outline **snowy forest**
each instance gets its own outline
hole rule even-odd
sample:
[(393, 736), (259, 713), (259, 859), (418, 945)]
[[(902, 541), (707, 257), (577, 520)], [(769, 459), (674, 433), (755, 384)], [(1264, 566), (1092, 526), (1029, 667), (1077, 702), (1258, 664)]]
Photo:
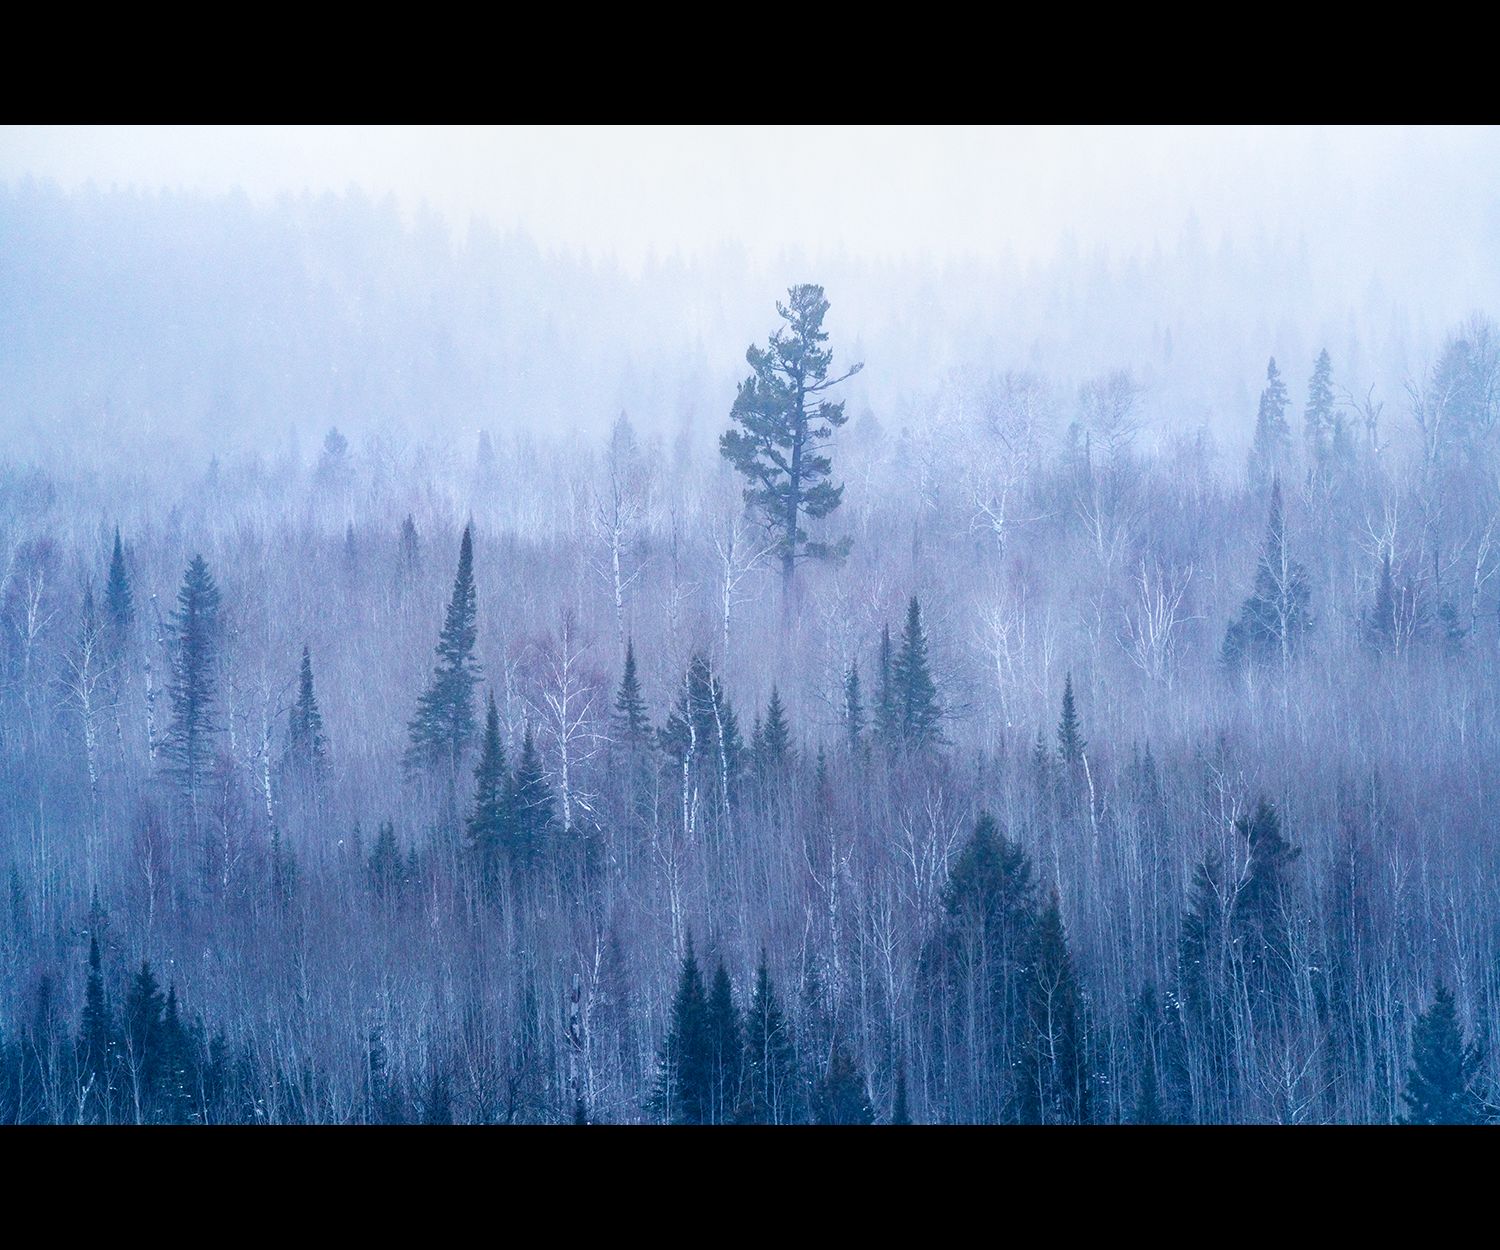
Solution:
[(1485, 307), (1409, 316), (1388, 292), (1326, 290), (1304, 249), (1217, 250), (1198, 241), (1119, 267), (1091, 257), (930, 275), (841, 259), (761, 276), (728, 254), (628, 275), (490, 232), (458, 240), (360, 196), (251, 201), (24, 184), (0, 189), (0, 1116), (5, 1124), (963, 1124), (1484, 1123), (1500, 1110), (1500, 330)]

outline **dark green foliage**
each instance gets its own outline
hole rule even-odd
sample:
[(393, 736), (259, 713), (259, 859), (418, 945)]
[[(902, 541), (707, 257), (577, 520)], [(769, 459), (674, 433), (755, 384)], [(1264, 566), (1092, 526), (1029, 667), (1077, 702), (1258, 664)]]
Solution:
[(540, 754), (536, 746), (529, 722), (524, 732), (522, 749), (514, 777), (510, 800), (510, 843), (515, 861), (522, 865), (530, 864), (543, 854), (554, 827), (554, 799), (545, 777)]
[(438, 658), (431, 681), (419, 700), (417, 712), (409, 724), (410, 742), (406, 757), (408, 769), (446, 767), (456, 773), (465, 750), (477, 732), (472, 698), (482, 674), (473, 654), (477, 637), (477, 602), (473, 571), (472, 529), (467, 525), (462, 536), (458, 569), (436, 652)]
[(647, 1109), (668, 1123), (697, 1124), (710, 1122), (713, 1111), (713, 1040), (710, 1033), (708, 1003), (692, 942), (689, 936), (659, 1062), (657, 1082)]
[(797, 1114), (795, 1053), (790, 1027), (778, 1004), (762, 949), (754, 989), (744, 1023), (745, 1047), (740, 1118), (744, 1123), (767, 1124), (793, 1123)]
[(286, 753), (288, 765), (295, 776), (316, 791), (321, 784), (327, 763), (327, 741), (316, 696), (309, 647), (304, 645), (299, 674), (298, 695), (290, 714)]
[(649, 746), (651, 729), (647, 710), (638, 679), (632, 640), (628, 640), (623, 674), (614, 705), (613, 724), (617, 739), (631, 750), (643, 750)]
[(753, 372), (740, 386), (729, 417), (737, 427), (723, 433), (720, 442), (721, 455), (751, 482), (744, 491), (746, 503), (756, 510), (776, 539), (786, 583), (791, 579), (796, 562), (806, 557), (837, 557), (847, 553), (848, 541), (834, 546), (809, 540), (801, 525), (802, 518), (823, 519), (839, 505), (844, 487), (829, 482), (833, 464), (825, 453), (834, 429), (845, 424), (844, 404), (822, 398), (826, 392), (861, 369), (858, 363), (841, 377), (828, 378), (833, 353), (822, 346), (829, 336), (821, 327), (829, 306), (821, 286), (805, 284), (790, 288), (788, 304), (777, 303), (777, 312), (787, 324), (773, 333), (765, 350), (752, 345), (746, 355)]
[(1088, 1074), (1081, 997), (1055, 890), (1034, 929), (1027, 970), (1026, 1005), (1027, 1030), (1023, 1051), (1020, 1103), (1022, 1120), (1033, 1123), (1083, 1123), (1089, 1121)]
[(507, 848), (510, 832), (510, 779), (500, 732), (498, 711), (491, 691), (487, 703), (485, 728), (479, 761), (475, 769), (475, 792), (473, 804), (466, 828), (469, 844), (478, 856), (486, 879), (492, 879)]
[(191, 802), (196, 816), (199, 791), (212, 759), (216, 726), (213, 715), (216, 696), (216, 667), (218, 655), (220, 593), (202, 557), (195, 554), (186, 571), (175, 615), (171, 693), (172, 717), (164, 743), (164, 754), (170, 770)]
[(106, 589), (106, 630), (111, 656), (118, 658), (125, 653), (130, 641), (134, 622), (134, 598), (126, 565), (119, 530), (116, 526)]
[(709, 1100), (707, 1110), (707, 1122), (718, 1124), (731, 1122), (739, 1106), (744, 1055), (744, 1044), (738, 1011), (734, 1001), (731, 982), (721, 959), (717, 965), (707, 1003), (706, 1025), (709, 1051)]
[(1081, 723), (1077, 714), (1070, 673), (1066, 677), (1060, 721), (1057, 729), (1058, 747), (1058, 757), (1065, 770), (1075, 769), (1081, 765), (1087, 744), (1081, 733)]
[(1310, 463), (1315, 471), (1327, 472), (1334, 458), (1337, 428), (1341, 423), (1337, 420), (1331, 376), (1331, 360), (1325, 348), (1319, 354), (1308, 386), (1308, 400), (1304, 418), (1305, 434)]
[(816, 1123), (826, 1125), (869, 1125), (874, 1123), (875, 1117), (864, 1078), (854, 1057), (841, 1041), (834, 1045), (826, 1074), (818, 1088), (814, 1105)]
[(1251, 596), (1245, 600), (1238, 618), (1227, 631), (1221, 656), (1226, 664), (1235, 665), (1247, 659), (1288, 662), (1313, 622), (1309, 609), (1310, 591), (1306, 570), (1292, 558), (1287, 545), (1280, 482), (1273, 481), (1267, 537), (1259, 562)]
[(759, 749), (753, 752), (757, 772), (763, 780), (770, 780), (782, 775), (792, 763), (791, 733), (777, 689), (773, 686), (764, 724), (760, 726)]
[(861, 750), (865, 719), (857, 660), (851, 662), (845, 677), (843, 717), (845, 739), (852, 756), (858, 756)]
[(1288, 400), (1286, 388), (1273, 357), (1269, 362), (1266, 375), (1267, 385), (1261, 394), (1249, 464), (1250, 481), (1253, 487), (1261, 489), (1284, 469), (1290, 457), (1291, 433), (1285, 416)]
[(1482, 1057), (1477, 1045), (1466, 1046), (1452, 995), (1440, 980), (1431, 1006), (1417, 1018), (1412, 1031), (1412, 1064), (1402, 1096), (1407, 1110), (1401, 1122), (1408, 1124), (1478, 1124), (1488, 1121), (1488, 1111), (1473, 1085)]
[(940, 727), (941, 711), (936, 687), (929, 670), (927, 644), (921, 621), (920, 605), (914, 595), (910, 601), (900, 651), (892, 667), (892, 686), (894, 693), (894, 713), (897, 719), (899, 740), (908, 750), (919, 751), (944, 742)]

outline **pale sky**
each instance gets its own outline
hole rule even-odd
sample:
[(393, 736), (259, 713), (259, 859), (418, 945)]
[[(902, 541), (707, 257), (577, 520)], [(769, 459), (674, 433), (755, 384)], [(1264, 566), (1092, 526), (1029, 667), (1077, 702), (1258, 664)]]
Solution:
[(238, 186), (259, 200), (287, 191), (361, 189), (394, 195), (408, 214), (425, 202), (461, 231), (473, 216), (525, 230), (544, 245), (580, 249), (634, 266), (647, 254), (695, 253), (730, 240), (762, 258), (794, 245), (813, 255), (836, 249), (871, 258), (1046, 257), (1063, 242), (1120, 253), (1176, 244), (1189, 213), (1195, 213), (1211, 246), (1223, 233), (1251, 242), (1262, 232), (1346, 252), (1359, 270), (1413, 239), (1425, 247), (1488, 248), (1500, 237), (1500, 128), (1187, 128), (373, 127), (11, 127), (0, 128), (0, 183), (36, 176), (63, 184), (226, 191)]

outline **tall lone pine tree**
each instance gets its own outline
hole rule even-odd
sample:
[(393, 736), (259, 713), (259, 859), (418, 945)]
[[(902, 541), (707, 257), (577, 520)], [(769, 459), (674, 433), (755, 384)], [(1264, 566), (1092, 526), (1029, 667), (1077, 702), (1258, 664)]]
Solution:
[(828, 378), (833, 352), (820, 346), (828, 337), (821, 324), (829, 306), (821, 286), (804, 284), (790, 288), (788, 304), (777, 303), (777, 311), (787, 324), (774, 331), (765, 349), (751, 345), (746, 357), (754, 372), (740, 386), (729, 417), (741, 428), (725, 431), (720, 440), (721, 455), (752, 483), (745, 490), (745, 502), (757, 511), (775, 538), (782, 565), (783, 589), (789, 589), (799, 559), (840, 557), (848, 551), (848, 540), (835, 545), (810, 540), (801, 526), (802, 518), (822, 519), (840, 504), (844, 487), (828, 481), (833, 466), (825, 451), (834, 430), (847, 422), (843, 403), (822, 398), (831, 388), (862, 370), (862, 362), (835, 378)]
[(436, 650), (438, 660), (428, 687), (420, 697), (416, 714), (409, 724), (410, 742), (406, 757), (407, 769), (435, 768), (445, 764), (456, 774), (464, 751), (477, 732), (473, 702), (475, 689), (481, 678), (481, 669), (473, 654), (477, 636), (477, 601), (472, 565), (473, 556), (471, 528), (466, 525), (461, 542), (459, 563), (452, 594)]

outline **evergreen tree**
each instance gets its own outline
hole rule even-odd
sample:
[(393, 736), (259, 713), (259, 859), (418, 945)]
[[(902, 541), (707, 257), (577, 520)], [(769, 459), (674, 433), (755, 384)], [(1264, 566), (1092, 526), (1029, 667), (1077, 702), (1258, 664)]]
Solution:
[(710, 1070), (708, 1121), (715, 1124), (729, 1123), (734, 1117), (739, 1104), (744, 1047), (738, 1010), (734, 1002), (731, 981), (721, 958), (717, 965), (707, 1003), (706, 1025), (709, 1048)]
[(1291, 558), (1287, 545), (1280, 482), (1273, 481), (1268, 529), (1251, 596), (1245, 600), (1238, 618), (1227, 631), (1222, 652), (1224, 663), (1234, 665), (1248, 658), (1288, 662), (1313, 622), (1309, 608), (1310, 593), (1307, 575), (1301, 564)]
[(936, 687), (928, 668), (927, 644), (923, 630), (918, 600), (914, 595), (910, 601), (900, 651), (891, 670), (901, 742), (910, 750), (921, 750), (944, 742), (939, 725), (941, 714)]
[(118, 1044), (114, 1020), (107, 1001), (97, 934), (91, 930), (85, 998), (78, 1044), (78, 1068), (84, 1083), (88, 1105), (97, 1121), (105, 1122), (110, 1118), (114, 1104), (114, 1084), (118, 1054)]
[(214, 732), (213, 710), (216, 699), (216, 666), (219, 638), (218, 613), (222, 597), (202, 557), (195, 554), (186, 571), (174, 619), (174, 647), (171, 692), (172, 717), (163, 748), (170, 770), (191, 803), (196, 822), (199, 790), (212, 758)]
[(649, 743), (651, 730), (647, 711), (637, 676), (637, 667), (633, 649), (633, 639), (628, 639), (622, 680), (615, 700), (613, 718), (616, 737), (631, 750), (644, 749)]
[(667, 1032), (660, 1057), (657, 1081), (648, 1109), (669, 1123), (696, 1124), (709, 1122), (712, 1113), (713, 1043), (709, 1030), (708, 1004), (692, 941), (689, 934)]
[(768, 971), (765, 954), (762, 949), (756, 976), (756, 982), (744, 1024), (745, 1048), (740, 1119), (744, 1123), (781, 1124), (794, 1122), (796, 1110), (795, 1085), (795, 1054), (789, 1024), (779, 1007)]
[(1393, 581), (1390, 551), (1386, 550), (1382, 555), (1381, 572), (1373, 605), (1367, 613), (1364, 622), (1364, 636), (1368, 645), (1377, 652), (1386, 652), (1394, 646), (1397, 630), (1397, 608)]
[(134, 598), (126, 565), (118, 526), (116, 526), (106, 589), (107, 636), (112, 657), (117, 659), (125, 652), (132, 634), (134, 619)]
[(1288, 402), (1286, 388), (1273, 357), (1267, 367), (1267, 385), (1261, 394), (1249, 465), (1250, 479), (1253, 487), (1261, 489), (1276, 477), (1287, 464), (1291, 446), (1291, 431), (1284, 415)]
[(403, 867), (392, 821), (386, 820), (381, 823), (368, 865), (368, 872), (371, 890), (379, 898), (389, 898), (399, 893), (403, 882)]
[(790, 765), (792, 752), (790, 730), (777, 688), (773, 687), (761, 736), (761, 749), (759, 754), (762, 775), (768, 778), (780, 774)]
[(474, 579), (471, 527), (466, 526), (461, 542), (459, 563), (451, 598), (436, 650), (438, 659), (430, 683), (419, 700), (417, 713), (409, 724), (410, 742), (406, 757), (408, 768), (447, 766), (456, 771), (464, 751), (476, 732), (472, 695), (481, 678), (481, 669), (473, 654), (477, 636), (477, 602)]
[(819, 1087), (815, 1102), (816, 1123), (827, 1125), (870, 1125), (875, 1122), (875, 1116), (864, 1078), (852, 1054), (841, 1041), (834, 1044), (827, 1072)]
[(1413, 1061), (1402, 1096), (1407, 1110), (1402, 1122), (1408, 1124), (1478, 1124), (1488, 1121), (1487, 1109), (1472, 1086), (1482, 1058), (1478, 1046), (1466, 1046), (1452, 995), (1440, 980), (1430, 1009), (1418, 1016), (1413, 1029)]
[(720, 439), (721, 455), (752, 483), (744, 490), (746, 503), (757, 511), (775, 536), (782, 563), (783, 585), (789, 588), (796, 562), (806, 557), (842, 556), (848, 549), (847, 541), (836, 546), (810, 541), (801, 526), (802, 518), (823, 519), (840, 504), (843, 488), (828, 481), (833, 466), (825, 451), (835, 429), (845, 424), (844, 403), (824, 399), (825, 393), (863, 368), (858, 363), (840, 377), (828, 378), (833, 352), (821, 346), (829, 336), (821, 327), (829, 305), (820, 286), (805, 284), (789, 288), (789, 304), (777, 303), (777, 312), (787, 324), (773, 333), (765, 350), (751, 345), (746, 358), (754, 372), (740, 386), (729, 417), (739, 428), (725, 432)]
[(858, 757), (862, 744), (862, 738), (865, 722), (865, 714), (862, 701), (857, 658), (852, 662), (845, 676), (844, 689), (844, 726), (845, 736), (851, 755)]
[(539, 751), (536, 746), (529, 722), (525, 728), (521, 754), (514, 777), (510, 800), (511, 843), (516, 860), (523, 865), (534, 862), (542, 853), (553, 830), (554, 818), (554, 800), (546, 780)]
[(299, 675), (298, 695), (290, 714), (286, 759), (294, 774), (316, 790), (320, 785), (327, 765), (327, 741), (316, 697), (309, 647), (304, 644)]
[(1259, 1021), (1278, 1022), (1288, 1009), (1290, 996), (1290, 910), (1292, 898), (1290, 868), (1301, 852), (1282, 836), (1279, 817), (1274, 806), (1261, 798), (1254, 812), (1236, 821), (1236, 832), (1247, 840), (1249, 852), (1244, 876), (1233, 898), (1230, 923), (1251, 1004)]
[(679, 771), (686, 766), (690, 783), (706, 789), (719, 807), (727, 809), (737, 799), (739, 779), (744, 768), (744, 749), (736, 716), (720, 684), (701, 655), (693, 655), (678, 702), (659, 732), (660, 747)]
[(133, 1086), (137, 1123), (149, 1123), (156, 1119), (160, 1089), (163, 1084), (163, 1063), (166, 1058), (163, 1014), (165, 1002), (148, 961), (143, 960), (141, 967), (128, 988), (124, 1006), (124, 1055), (128, 1076)]
[(1028, 1028), (1021, 1091), (1022, 1119), (1035, 1123), (1086, 1123), (1089, 1115), (1085, 1045), (1081, 997), (1055, 889), (1035, 928), (1029, 961), (1026, 1004)]
[(1331, 378), (1331, 360), (1325, 348), (1318, 356), (1308, 388), (1308, 401), (1305, 413), (1305, 436), (1311, 465), (1316, 472), (1326, 472), (1332, 463), (1335, 447), (1335, 430), (1336, 422), (1334, 396)]
[(889, 626), (883, 624), (878, 663), (878, 698), (876, 710), (876, 734), (881, 746), (888, 750), (894, 750), (900, 743), (901, 718), (894, 676), (894, 661)]
[(1066, 674), (1061, 716), (1057, 732), (1058, 744), (1058, 757), (1065, 770), (1072, 770), (1081, 766), (1085, 749), (1087, 744), (1081, 733), (1081, 723), (1077, 714), (1071, 681), (1071, 673)]
[(420, 546), (418, 533), (412, 516), (409, 512), (401, 525), (400, 542), (400, 549), (403, 567), (409, 572), (414, 572), (420, 564)]
[(510, 806), (508, 794), (510, 779), (500, 732), (498, 713), (492, 690), (488, 696), (485, 727), (479, 761), (475, 769), (475, 794), (473, 806), (466, 828), (470, 845), (477, 852), (486, 879), (491, 880), (508, 842)]
[(906, 1073), (904, 1066), (898, 1072), (893, 1105), (890, 1123), (894, 1126), (906, 1126), (912, 1124), (908, 1102), (908, 1097)]
[(1159, 1036), (1162, 1030), (1161, 1013), (1154, 984), (1147, 984), (1137, 999), (1133, 1014), (1132, 1028), (1137, 1078), (1135, 1102), (1130, 1121), (1136, 1124), (1154, 1125), (1168, 1122), (1162, 1100), (1158, 1064)]

